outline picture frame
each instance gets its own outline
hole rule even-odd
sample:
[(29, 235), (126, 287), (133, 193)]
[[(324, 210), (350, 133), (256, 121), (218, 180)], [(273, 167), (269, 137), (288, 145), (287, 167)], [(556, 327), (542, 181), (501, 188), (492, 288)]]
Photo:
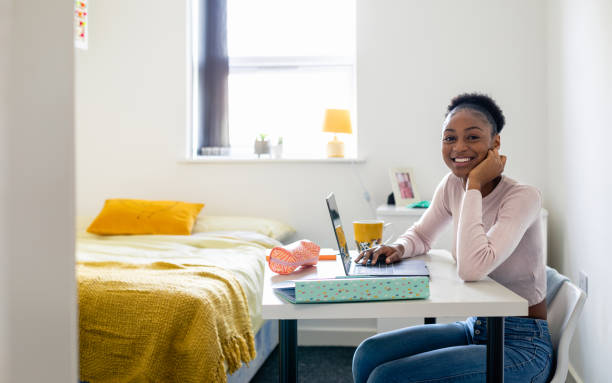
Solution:
[(389, 173), (390, 179), (396, 206), (405, 206), (411, 203), (421, 201), (415, 186), (414, 178), (414, 174), (411, 168), (407, 167), (400, 167), (396, 168), (390, 168)]

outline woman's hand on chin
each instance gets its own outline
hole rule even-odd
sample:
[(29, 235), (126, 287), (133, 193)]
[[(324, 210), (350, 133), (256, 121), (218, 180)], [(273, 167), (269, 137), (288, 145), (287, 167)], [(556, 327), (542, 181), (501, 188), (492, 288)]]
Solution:
[(475, 189), (480, 190), (485, 185), (501, 175), (504, 169), (506, 163), (507, 157), (503, 155), (500, 156), (497, 148), (488, 150), (487, 157), (469, 172), (467, 183), (467, 189)]

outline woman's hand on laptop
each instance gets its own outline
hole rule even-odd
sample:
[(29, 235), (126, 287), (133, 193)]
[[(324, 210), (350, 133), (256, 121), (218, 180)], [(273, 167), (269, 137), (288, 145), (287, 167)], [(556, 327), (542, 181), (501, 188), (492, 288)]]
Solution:
[(355, 258), (355, 262), (365, 264), (370, 260), (372, 264), (376, 264), (379, 258), (388, 264), (400, 261), (404, 250), (403, 246), (399, 244), (395, 244), (393, 245), (380, 245), (363, 251)]

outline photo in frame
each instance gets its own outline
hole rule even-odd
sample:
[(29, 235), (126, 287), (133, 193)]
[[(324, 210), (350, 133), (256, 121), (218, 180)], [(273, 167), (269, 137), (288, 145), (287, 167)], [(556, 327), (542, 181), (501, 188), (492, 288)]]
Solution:
[(389, 172), (391, 183), (396, 206), (405, 206), (411, 203), (418, 202), (420, 199), (415, 186), (413, 172), (411, 168), (401, 167), (403, 168), (392, 168)]

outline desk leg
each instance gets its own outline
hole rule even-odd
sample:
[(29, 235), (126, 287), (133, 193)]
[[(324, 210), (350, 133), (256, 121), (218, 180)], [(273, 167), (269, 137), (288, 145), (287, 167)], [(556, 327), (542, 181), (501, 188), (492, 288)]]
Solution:
[(424, 318), (424, 324), (436, 324), (436, 318), (434, 317), (428, 317)]
[(293, 383), (297, 382), (297, 320), (279, 320), (279, 382), (284, 383)]
[(487, 383), (496, 383), (503, 382), (504, 376), (504, 317), (488, 317), (487, 322)]

